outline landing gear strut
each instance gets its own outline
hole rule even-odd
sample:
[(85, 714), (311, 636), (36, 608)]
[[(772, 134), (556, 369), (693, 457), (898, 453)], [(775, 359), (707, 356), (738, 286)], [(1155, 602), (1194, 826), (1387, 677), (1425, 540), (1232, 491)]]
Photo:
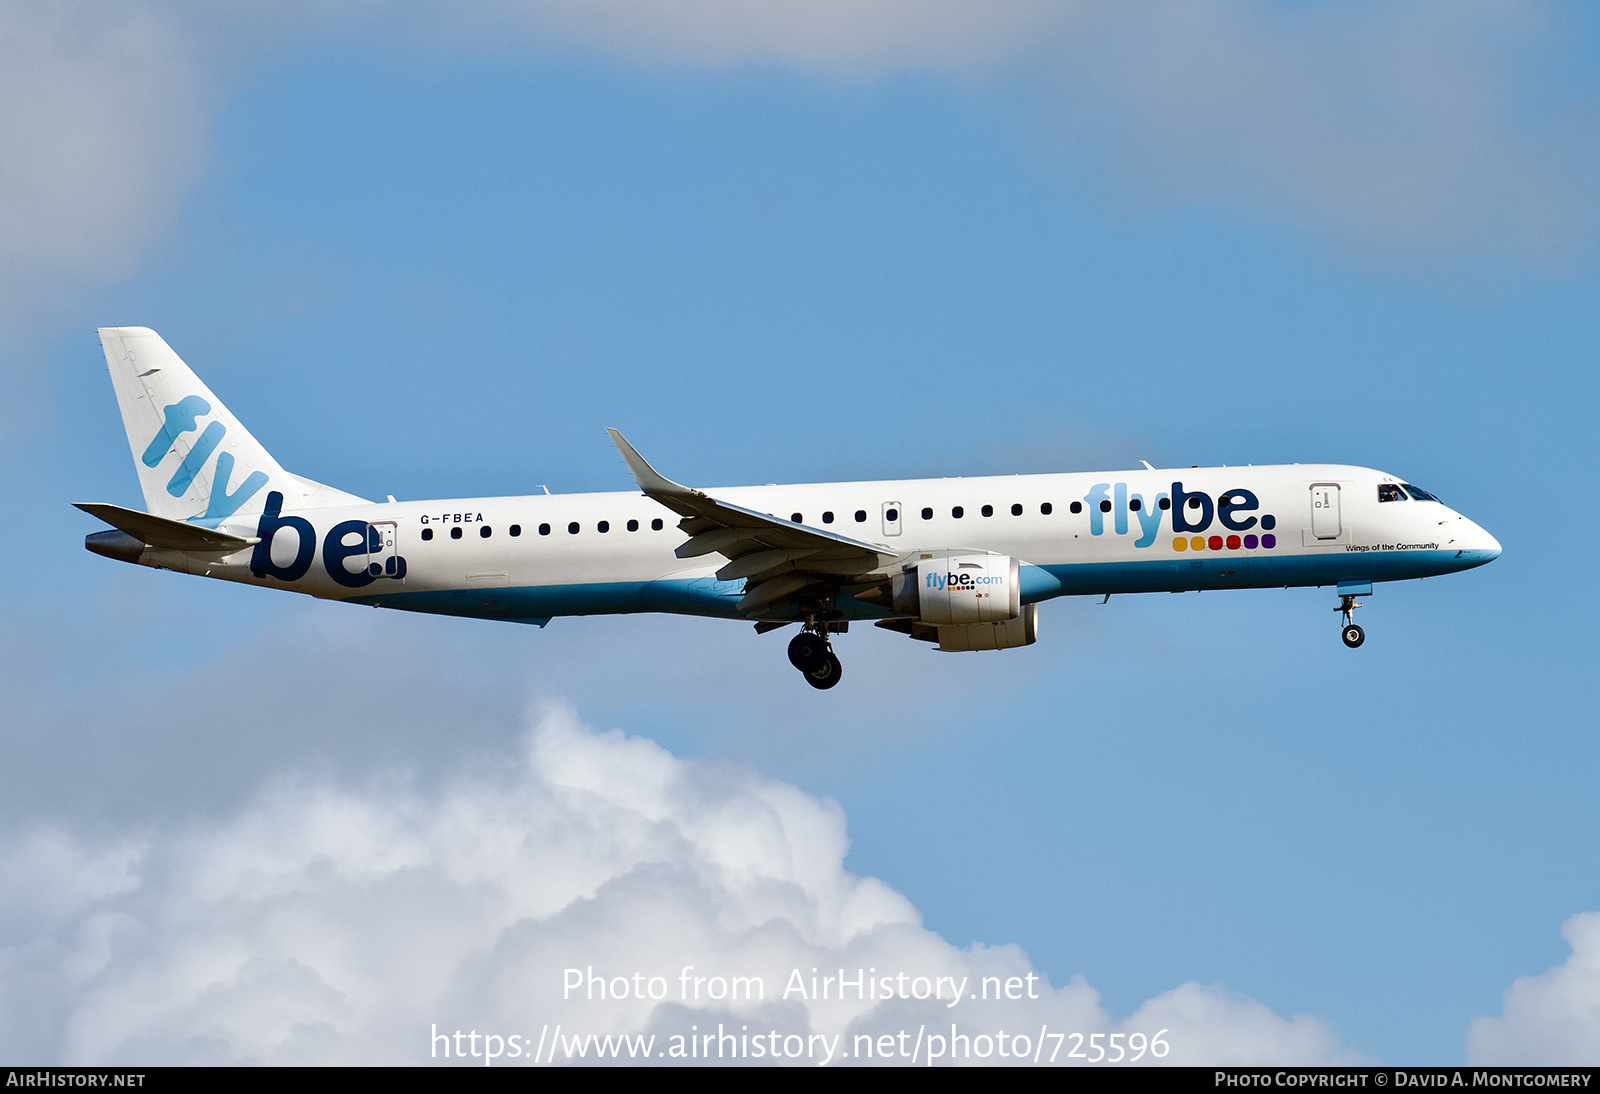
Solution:
[(788, 646), (788, 655), (791, 662), (803, 675), (812, 687), (823, 690), (835, 687), (842, 675), (842, 664), (831, 649), (824, 624), (819, 624), (812, 620), (808, 620), (804, 631), (793, 638)]
[(1342, 640), (1346, 646), (1353, 649), (1362, 645), (1364, 641), (1364, 630), (1353, 622), (1353, 610), (1361, 606), (1356, 600), (1354, 595), (1340, 595), (1341, 604), (1337, 610), (1341, 612), (1343, 622), (1342, 631)]

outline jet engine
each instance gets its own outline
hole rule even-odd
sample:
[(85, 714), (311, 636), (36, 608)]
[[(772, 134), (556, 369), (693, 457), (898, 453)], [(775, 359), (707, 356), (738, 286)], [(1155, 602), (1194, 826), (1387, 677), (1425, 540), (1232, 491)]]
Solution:
[[(1037, 604), (1020, 604), (1020, 563), (1013, 557), (991, 554), (965, 554), (923, 559), (891, 579), (893, 609), (916, 618), (905, 630), (914, 638), (938, 642), (940, 650), (963, 651), (1013, 648), (1032, 644), (1037, 638)], [(885, 620), (894, 629), (902, 629)]]

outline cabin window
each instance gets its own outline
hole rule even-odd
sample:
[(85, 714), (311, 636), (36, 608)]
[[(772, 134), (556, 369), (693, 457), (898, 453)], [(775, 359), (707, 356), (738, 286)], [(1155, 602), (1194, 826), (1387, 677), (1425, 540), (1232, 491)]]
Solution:
[(981, 514), (985, 517), (992, 517), (994, 511), (992, 505), (987, 504), (981, 507)]
[(492, 533), (492, 528), (487, 525), (483, 525), (479, 531), (480, 537), (486, 539), (491, 537)]
[(508, 530), (510, 536), (514, 538), (520, 537), (522, 530), (520, 524), (512, 524)]
[(1142, 504), (1142, 499), (1136, 497), (1129, 500), (1129, 507), (1130, 511), (1137, 512), (1141, 510)]
[(651, 523), (651, 528), (658, 531), (663, 529), (663, 522), (661, 518), (654, 518)]
[(1011, 505), (1011, 512), (1013, 516), (1020, 516), (1023, 512), (1023, 506), (1018, 503)]
[(452, 539), (460, 539), (462, 536), (462, 530), (460, 526), (455, 526), (450, 529)]
[(609, 532), (610, 528), (609, 522), (603, 520), (597, 523), (597, 531), (603, 534)]
[(627, 523), (626, 527), (629, 532), (636, 532), (639, 528), (639, 522), (635, 519), (630, 519)]
[(575, 535), (579, 533), (580, 527), (578, 522), (574, 521), (574, 522), (569, 523), (568, 529), (569, 533)]
[(1078, 514), (1082, 512), (1082, 503), (1078, 501), (1073, 501), (1070, 505), (1070, 512), (1074, 514)]
[(952, 508), (951, 514), (954, 519), (961, 519), (964, 515), (964, 511), (963, 507), (957, 506)]
[(1110, 500), (1103, 500), (1099, 502), (1099, 508), (1102, 513), (1109, 513), (1112, 509), (1112, 504)]
[(890, 508), (885, 511), (884, 516), (885, 522), (892, 523), (898, 522), (899, 518), (899, 511), (894, 508)]
[(822, 520), (824, 524), (831, 524), (834, 520), (834, 515), (833, 511), (825, 511), (822, 515)]
[(1043, 502), (1040, 507), (1040, 511), (1042, 515), (1051, 515), (1053, 510), (1052, 504), (1048, 502)]
[(798, 524), (803, 523), (802, 514), (797, 512), (791, 514), (791, 522)]
[(931, 507), (924, 507), (921, 512), (922, 519), (927, 520), (933, 520), (933, 511)]
[(423, 528), (421, 532), (421, 540), (428, 541), (433, 538), (433, 530), (430, 528)]
[(1396, 484), (1385, 483), (1378, 486), (1378, 499), (1380, 503), (1406, 500), (1404, 491)]
[(855, 521), (859, 523), (864, 523), (866, 520), (866, 510), (857, 510), (855, 514)]
[(539, 526), (538, 531), (541, 536), (547, 536), (551, 534), (551, 526), (547, 523), (541, 523)]
[(1170, 499), (1167, 497), (1162, 497), (1158, 499), (1158, 508), (1164, 511), (1170, 509), (1171, 503)]

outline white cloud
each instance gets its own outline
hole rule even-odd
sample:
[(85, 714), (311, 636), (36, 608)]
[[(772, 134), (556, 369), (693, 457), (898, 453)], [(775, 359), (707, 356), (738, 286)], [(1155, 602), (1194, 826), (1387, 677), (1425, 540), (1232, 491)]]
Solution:
[(1593, 72), (1587, 64), (1585, 91), (1561, 90), (1562, 64), (1570, 61), (1560, 16), (1548, 5), (1410, 0), (1399, 4), (1307, 5), (1202, 0), (1195, 2), (1103, 7), (1050, 50), (1055, 92), (1041, 130), (1068, 159), (1091, 158), (1121, 205), (1214, 204), (1307, 229), (1349, 256), (1426, 271), (1487, 258), (1532, 266), (1558, 265), (1588, 253), (1595, 229), (1597, 168)]
[(1573, 950), (1565, 962), (1541, 975), (1517, 979), (1504, 996), (1502, 1015), (1497, 1018), (1479, 1018), (1473, 1022), (1468, 1039), (1468, 1056), (1471, 1063), (1487, 1065), (1593, 1065), (1600, 1052), (1600, 911), (1575, 915), (1563, 925), (1561, 934)]
[(184, 192), (197, 176), (207, 144), (206, 128), (213, 105), (196, 60), (203, 44), (183, 34), (176, 21), (141, 5), (72, 1), (56, 4), (7, 4), (0, 8), (0, 219), (0, 317), (12, 321), (50, 299), (63, 285), (129, 276), (146, 247), (170, 226)]
[[(405, 1063), (430, 1059), (431, 1026), (532, 1037), (559, 1022), (570, 1035), (653, 1031), (662, 1041), (693, 1026), (836, 1037), (849, 1053), (857, 1035), (955, 1031), (969, 1036), (1038, 1031), (1164, 1034), (1168, 1062), (1350, 1062), (1356, 1058), (1317, 1020), (1280, 1018), (1253, 1000), (1187, 983), (1117, 1023), (1082, 980), (1051, 989), (1016, 946), (956, 948), (923, 927), (915, 907), (880, 881), (845, 871), (846, 822), (838, 806), (745, 770), (683, 762), (648, 740), (585, 730), (568, 709), (547, 709), (518, 752), (424, 793), (402, 778), (356, 787), (284, 780), (232, 815), (171, 834), (70, 840), (48, 831), (15, 848), (0, 866), (7, 938), (0, 952), (0, 1006), (11, 1020), (0, 1025), (0, 1046), (9, 1056), (75, 1062)], [(812, 968), (969, 979), (969, 995), (986, 975), (1033, 986), (1034, 1000), (938, 1002), (781, 998), (794, 969), (809, 981)], [(661, 976), (667, 1000), (562, 1000), (564, 969), (591, 967), (603, 977)], [(682, 968), (701, 976), (760, 976), (764, 1001), (678, 1000)]]
[(1572, 80), (1562, 17), (1550, 3), (1410, 1), (1388, 5), (1280, 5), (1257, 0), (1204, 0), (1138, 5), (1065, 4), (1015, 0), (979, 5), (943, 0), (774, 4), (753, 0), (483, 0), (447, 9), (381, 0), (315, 5), (270, 1), (222, 6), (190, 0), (74, 1), (0, 8), (0, 278), (1, 319), (26, 316), (78, 285), (126, 277), (168, 228), (208, 154), (207, 125), (226, 94), (285, 42), (377, 37), (396, 49), (451, 53), (573, 45), (648, 66), (784, 66), (829, 80), (921, 71), (962, 78), (1016, 76), (1022, 102), (1036, 102), (1037, 130), (1062, 161), (1100, 178), (1123, 208), (1214, 203), (1303, 228), (1351, 256), (1428, 271), (1483, 259), (1537, 266), (1566, 263), (1589, 254), (1595, 227), (1596, 148), (1592, 65)]

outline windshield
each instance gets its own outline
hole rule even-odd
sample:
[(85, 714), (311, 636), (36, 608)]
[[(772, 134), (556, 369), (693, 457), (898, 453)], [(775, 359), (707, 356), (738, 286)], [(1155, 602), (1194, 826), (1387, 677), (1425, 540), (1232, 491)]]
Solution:
[(1405, 494), (1398, 485), (1387, 483), (1378, 485), (1378, 502), (1405, 501)]
[(1404, 488), (1410, 495), (1414, 499), (1420, 501), (1432, 501), (1436, 502), (1439, 500), (1433, 495), (1411, 484), (1403, 484)]

